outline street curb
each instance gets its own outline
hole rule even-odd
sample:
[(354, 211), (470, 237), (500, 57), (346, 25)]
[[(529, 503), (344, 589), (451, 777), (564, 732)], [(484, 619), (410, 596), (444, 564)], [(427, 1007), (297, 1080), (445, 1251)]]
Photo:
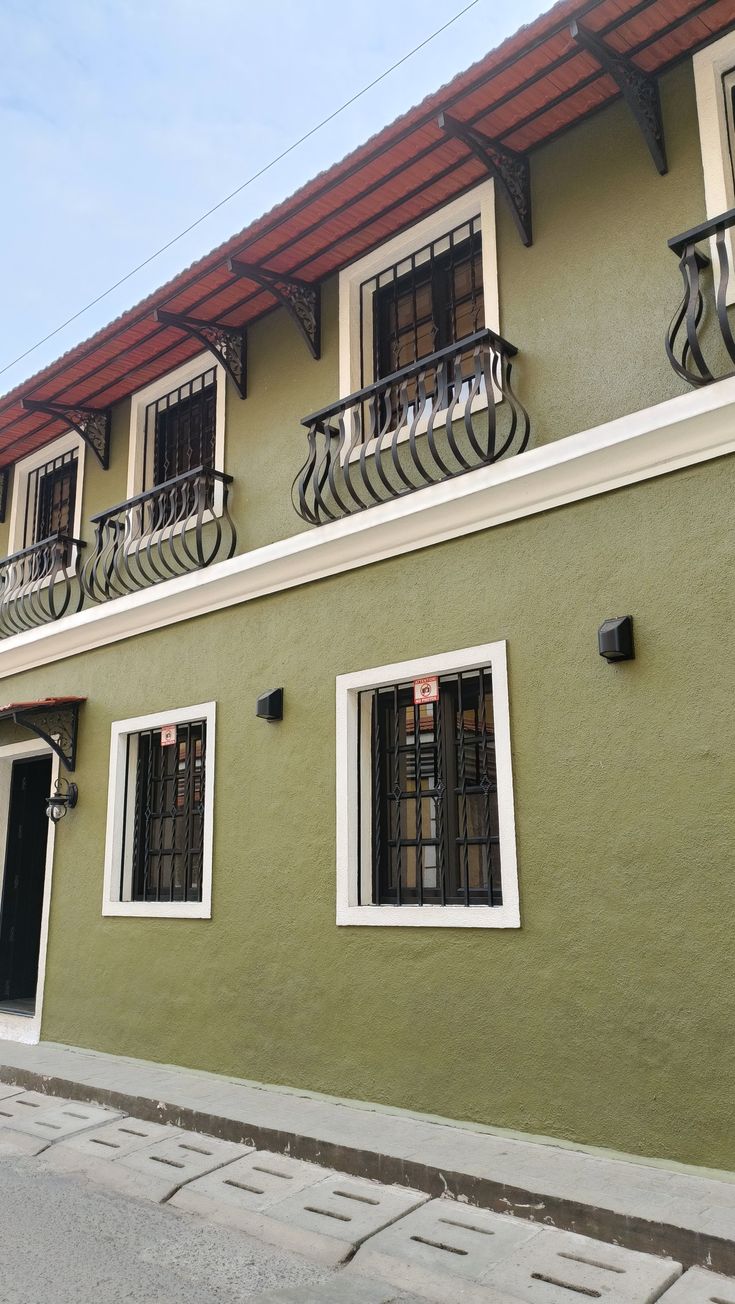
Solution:
[(698, 1266), (726, 1275), (735, 1276), (735, 1242), (672, 1224), (659, 1222), (513, 1186), (495, 1180), (326, 1141), (292, 1132), (256, 1125), (159, 1100), (129, 1094), (0, 1064), (0, 1079), (25, 1090), (105, 1105), (150, 1122), (158, 1122), (290, 1156), (354, 1176), (421, 1190), (434, 1197), (446, 1195), (460, 1201), (550, 1227), (574, 1232), (626, 1248), (672, 1258), (687, 1267)]

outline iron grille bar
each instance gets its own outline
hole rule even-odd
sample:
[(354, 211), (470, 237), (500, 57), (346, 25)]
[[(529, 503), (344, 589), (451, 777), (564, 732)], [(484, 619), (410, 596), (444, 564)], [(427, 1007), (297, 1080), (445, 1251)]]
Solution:
[(308, 428), (308, 456), (293, 485), (292, 499), (295, 510), (306, 521), (317, 526), (495, 462), (507, 454), (523, 452), (529, 440), (529, 420), (511, 385), (511, 360), (517, 350), (487, 328), (466, 337), (310, 415), (301, 422)]
[[(684, 287), (683, 297), (671, 321), (666, 338), (667, 355), (675, 372), (692, 386), (699, 387), (735, 374), (735, 337), (728, 310), (728, 288), (734, 269), (731, 265), (731, 247), (728, 235), (735, 227), (735, 208), (715, 217), (669, 240), (669, 246), (679, 258), (679, 265)], [(696, 246), (704, 240), (714, 240), (715, 263)]]

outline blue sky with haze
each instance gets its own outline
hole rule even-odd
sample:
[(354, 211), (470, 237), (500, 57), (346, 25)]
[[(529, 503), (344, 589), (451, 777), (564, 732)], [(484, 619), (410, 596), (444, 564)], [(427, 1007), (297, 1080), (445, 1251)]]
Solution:
[[(0, 320), (0, 368), (12, 360), (153, 252), (464, 7), (468, 0), (371, 0), (367, 3), (227, 0), (0, 0), (0, 139), (2, 143), (4, 191), (0, 215), (3, 302)], [(540, 0), (481, 0), (453, 26), (271, 170), (108, 297), (0, 377), (1, 394), (90, 334), (252, 220), (482, 55), (547, 6)]]

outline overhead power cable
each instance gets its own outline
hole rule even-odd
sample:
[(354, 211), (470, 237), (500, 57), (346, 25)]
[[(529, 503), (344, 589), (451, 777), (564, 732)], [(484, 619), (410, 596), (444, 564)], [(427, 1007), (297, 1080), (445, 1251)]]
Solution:
[(66, 328), (160, 256), (265, 174), (386, 78), (418, 53), (478, 4), (481, 0), (471, 0), (462, 9), (384, 71), (264, 165), (223, 198), (85, 305), (11, 361), (0, 368), (0, 375), (5, 373)]

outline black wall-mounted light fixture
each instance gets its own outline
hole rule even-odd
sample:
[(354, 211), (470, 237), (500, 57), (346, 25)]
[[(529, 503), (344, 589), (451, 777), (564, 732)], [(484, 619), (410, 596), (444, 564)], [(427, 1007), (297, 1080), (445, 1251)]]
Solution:
[(633, 619), (631, 615), (609, 618), (602, 623), (598, 631), (598, 646), (600, 655), (610, 662), (614, 662), (635, 659), (635, 654), (633, 636)]
[(256, 717), (270, 721), (280, 721), (283, 717), (283, 688), (276, 688), (265, 693), (258, 697), (256, 705)]
[(61, 777), (56, 783), (54, 793), (49, 796), (46, 803), (46, 815), (55, 825), (65, 816), (67, 810), (72, 809), (76, 806), (78, 799), (78, 788), (76, 784)]

